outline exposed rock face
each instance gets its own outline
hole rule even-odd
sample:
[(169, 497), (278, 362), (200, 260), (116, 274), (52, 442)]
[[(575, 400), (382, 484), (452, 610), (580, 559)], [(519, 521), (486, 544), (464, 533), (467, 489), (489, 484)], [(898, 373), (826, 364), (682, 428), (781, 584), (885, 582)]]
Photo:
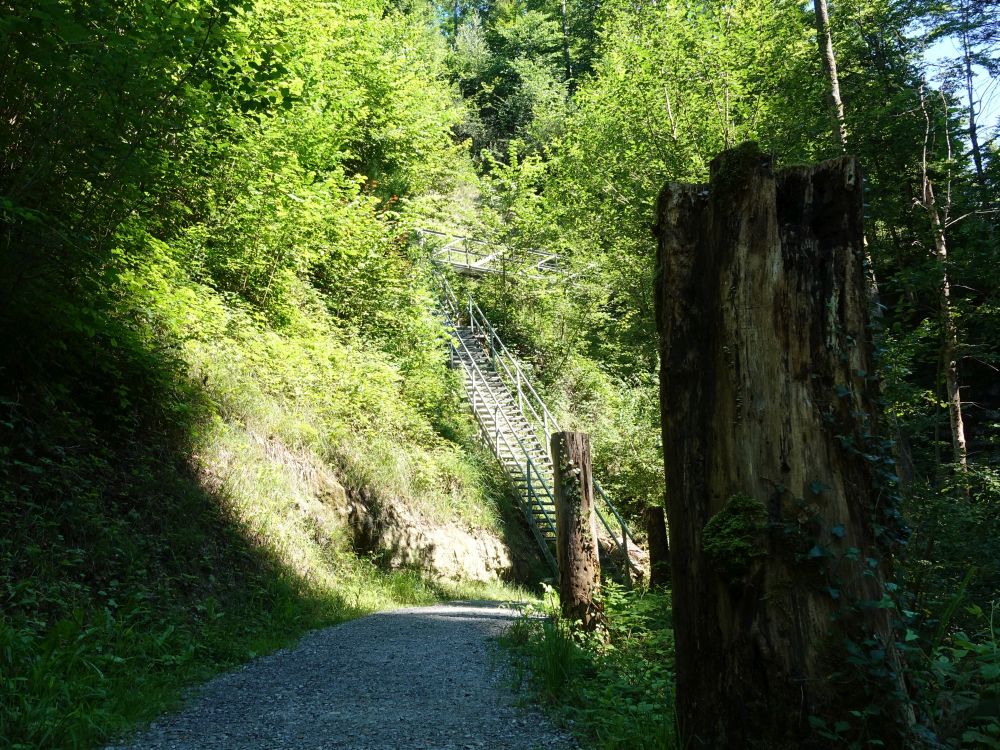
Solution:
[(366, 489), (348, 499), (347, 517), (353, 536), (355, 549), (360, 552), (377, 554), (389, 568), (414, 567), (445, 578), (486, 581), (510, 577), (514, 569), (510, 551), (504, 542), (487, 530), (470, 531), (456, 524), (432, 524), (398, 500), (374, 500)]
[[(403, 499), (376, 495), (367, 488), (346, 488), (329, 462), (307, 450), (293, 450), (277, 438), (247, 431), (250, 458), (228, 451), (207, 459), (199, 457), (196, 468), (207, 488), (225, 495), (227, 482), (244, 463), (275, 470), (284, 479), (279, 494), (280, 512), (292, 514), (287, 520), (294, 526), (304, 525), (307, 532), (321, 549), (341, 549), (350, 546), (358, 553), (374, 555), (384, 566), (392, 568), (416, 568), (431, 576), (456, 580), (531, 579), (533, 570), (530, 542), (526, 550), (517, 535), (513, 539), (514, 551), (497, 534), (485, 529), (469, 529), (459, 524), (425, 517)], [(301, 554), (301, 536), (298, 543), (285, 541), (286, 563), (303, 575), (309, 575), (308, 555)]]

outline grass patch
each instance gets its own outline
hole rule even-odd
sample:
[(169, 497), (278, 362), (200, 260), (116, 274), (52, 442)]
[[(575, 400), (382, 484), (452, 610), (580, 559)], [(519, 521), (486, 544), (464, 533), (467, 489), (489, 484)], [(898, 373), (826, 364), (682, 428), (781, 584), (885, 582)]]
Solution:
[(502, 641), (515, 657), (515, 680), (519, 688), (523, 685), (565, 727), (570, 728), (588, 748), (637, 748), (641, 750), (662, 750), (676, 747), (673, 707), (673, 640), (669, 594), (639, 590), (627, 591), (614, 584), (605, 584), (604, 599), (609, 626), (594, 634), (583, 634), (558, 616), (557, 596), (550, 588), (540, 610), (529, 611), (510, 628)]

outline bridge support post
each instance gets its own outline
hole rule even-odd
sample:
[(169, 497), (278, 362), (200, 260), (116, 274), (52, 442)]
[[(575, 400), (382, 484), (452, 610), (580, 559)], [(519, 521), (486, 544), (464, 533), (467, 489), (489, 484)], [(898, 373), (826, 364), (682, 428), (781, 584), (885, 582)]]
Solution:
[(559, 589), (562, 612), (567, 619), (580, 622), (586, 630), (593, 629), (603, 618), (603, 610), (593, 598), (600, 585), (600, 569), (597, 541), (597, 523), (594, 501), (594, 487), (591, 469), (590, 440), (588, 434), (576, 432), (557, 432), (551, 436), (550, 444), (554, 468), (557, 539), (557, 562), (559, 570)]

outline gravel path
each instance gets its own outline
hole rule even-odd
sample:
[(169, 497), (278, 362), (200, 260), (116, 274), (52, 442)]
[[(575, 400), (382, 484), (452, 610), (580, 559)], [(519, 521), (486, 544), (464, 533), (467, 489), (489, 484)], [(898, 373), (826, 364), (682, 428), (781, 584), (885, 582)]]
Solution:
[(491, 640), (515, 619), (517, 612), (493, 602), (462, 602), (376, 614), (306, 635), (295, 647), (258, 659), (236, 671), (217, 677), (200, 688), (182, 713), (160, 719), (128, 744), (108, 750), (137, 748), (191, 750), (283, 749), (310, 750), (351, 748), (357, 750), (456, 748), (567, 749), (576, 747), (570, 737), (556, 729), (535, 710), (518, 707), (499, 666), (503, 659), (491, 658)]

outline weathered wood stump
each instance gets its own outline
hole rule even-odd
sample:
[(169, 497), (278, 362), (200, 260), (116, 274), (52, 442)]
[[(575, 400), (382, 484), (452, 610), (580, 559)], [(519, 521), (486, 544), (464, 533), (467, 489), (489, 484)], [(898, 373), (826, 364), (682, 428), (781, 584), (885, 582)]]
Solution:
[(664, 508), (659, 506), (644, 508), (644, 517), (648, 539), (650, 570), (649, 588), (669, 588), (671, 575), (670, 571), (669, 548), (668, 536), (666, 526)]
[(912, 717), (893, 645), (892, 604), (884, 582), (888, 558), (903, 532), (893, 498), (887, 444), (879, 439), (863, 243), (862, 179), (853, 157), (773, 173), (770, 159), (751, 144), (722, 154), (712, 162), (710, 185), (666, 185), (658, 200), (656, 298), (661, 350), (661, 401), (672, 566), (679, 726), (689, 748), (820, 748), (878, 739), (888, 748), (915, 747), (908, 738)]
[(594, 597), (600, 586), (600, 569), (589, 435), (576, 432), (558, 432), (551, 435), (551, 452), (554, 466), (557, 544), (557, 563), (559, 570), (559, 591), (563, 616), (572, 621), (580, 621), (585, 629), (592, 629), (602, 620), (603, 614)]

